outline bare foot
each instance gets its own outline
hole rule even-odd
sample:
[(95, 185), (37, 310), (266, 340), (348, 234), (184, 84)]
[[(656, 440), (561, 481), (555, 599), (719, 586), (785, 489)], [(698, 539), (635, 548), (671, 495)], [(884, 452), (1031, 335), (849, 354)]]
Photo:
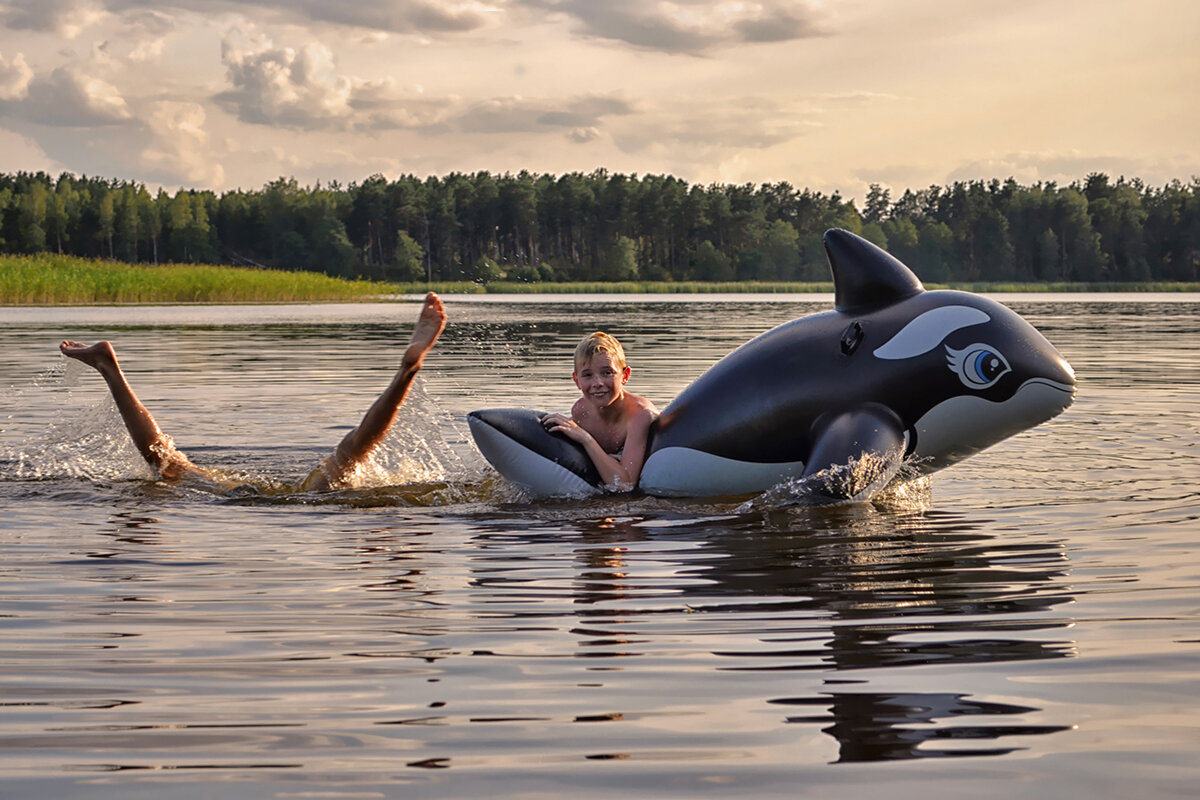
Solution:
[(411, 336), (410, 342), (404, 356), (404, 364), (411, 367), (418, 366), (422, 363), (425, 355), (430, 351), (446, 324), (446, 313), (442, 302), (436, 293), (431, 292), (426, 295), (423, 307)]
[(60, 350), (64, 356), (78, 360), (100, 371), (106, 368), (116, 366), (115, 352), (111, 344), (107, 341), (102, 341), (89, 346), (76, 341), (64, 340), (60, 345)]

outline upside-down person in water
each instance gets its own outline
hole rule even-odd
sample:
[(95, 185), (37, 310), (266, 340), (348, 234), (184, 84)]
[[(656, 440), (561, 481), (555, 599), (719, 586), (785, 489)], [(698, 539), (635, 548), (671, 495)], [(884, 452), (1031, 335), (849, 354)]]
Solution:
[[(345, 436), (330, 455), (298, 487), (304, 491), (343, 487), (359, 465), (366, 461), (390, 429), (428, 353), (445, 327), (446, 316), (442, 300), (433, 292), (427, 295), (398, 370), (389, 385), (367, 411), (359, 425)], [(140, 402), (119, 366), (112, 345), (105, 340), (89, 346), (73, 341), (63, 341), (60, 346), (62, 354), (94, 367), (106, 381), (119, 412), (134, 443), (143, 457), (164, 479), (175, 480), (191, 477), (220, 481), (211, 471), (193, 464), (160, 428), (148, 409)]]

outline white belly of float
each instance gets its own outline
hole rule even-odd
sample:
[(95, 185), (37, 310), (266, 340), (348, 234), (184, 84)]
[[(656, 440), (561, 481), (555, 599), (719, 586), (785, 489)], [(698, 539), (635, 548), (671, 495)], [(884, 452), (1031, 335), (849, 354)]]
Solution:
[(652, 453), (645, 463), (639, 482), (639, 489), (649, 495), (672, 497), (699, 497), (758, 493), (803, 473), (805, 462), (758, 463), (735, 460), (684, 447), (667, 447)]

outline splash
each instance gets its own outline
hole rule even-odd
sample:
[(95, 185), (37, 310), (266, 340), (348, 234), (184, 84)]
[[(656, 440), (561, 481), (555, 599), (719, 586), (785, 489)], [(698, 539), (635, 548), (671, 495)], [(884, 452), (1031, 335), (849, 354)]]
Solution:
[[(111, 396), (85, 405), (70, 389), (89, 370), (65, 359), (40, 374), (29, 384), (6, 391), (3, 404), (13, 409), (35, 409), (49, 420), (45, 427), (13, 445), (0, 445), (0, 480), (49, 480), (71, 478), (95, 482), (138, 481), (171, 487), (182, 495), (241, 501), (436, 506), (502, 495), (481, 468), (482, 460), (476, 457), (473, 464), (456, 451), (454, 444), (468, 441), (465, 432), (428, 395), (418, 381), (394, 427), (376, 451), (335, 492), (299, 492), (295, 474), (283, 478), (270, 473), (315, 467), (320, 458), (292, 451), (271, 449), (287, 463), (263, 463), (262, 453), (232, 454), (233, 465), (196, 462), (201, 471), (177, 481), (166, 481), (138, 454)], [(305, 466), (300, 460), (314, 459)]]
[(455, 448), (455, 443), (466, 442), (467, 435), (455, 419), (429, 396), (422, 381), (418, 378), (392, 429), (376, 449), (344, 482), (343, 488), (360, 490), (424, 484), (449, 484), (480, 477), (478, 463), (469, 464), (465, 456)]
[[(904, 461), (901, 452), (897, 450), (882, 454), (865, 454), (860, 458), (851, 458), (847, 463), (833, 466), (805, 478), (794, 478), (780, 483), (735, 510), (740, 513), (796, 507), (840, 506), (870, 503), (882, 508), (911, 511), (927, 509), (930, 501), (929, 480), (919, 474), (916, 463)], [(832, 497), (845, 497), (841, 500), (831, 500)]]
[(29, 386), (10, 388), (6, 399), (12, 408), (55, 405), (52, 420), (44, 430), (15, 444), (0, 447), (0, 478), (8, 480), (46, 480), (65, 477), (93, 480), (154, 479), (153, 471), (144, 461), (129, 438), (114, 403), (108, 398), (90, 405), (76, 405), (70, 390), (71, 384), (85, 370), (63, 360), (38, 374)]

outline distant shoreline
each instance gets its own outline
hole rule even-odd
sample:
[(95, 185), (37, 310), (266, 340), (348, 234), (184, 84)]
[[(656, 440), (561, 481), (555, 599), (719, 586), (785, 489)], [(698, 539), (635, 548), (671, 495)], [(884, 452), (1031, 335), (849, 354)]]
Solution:
[[(485, 284), (466, 281), (397, 283), (336, 278), (313, 272), (201, 265), (135, 265), (44, 254), (35, 256), (0, 256), (0, 306), (67, 306), (176, 304), (235, 304), (371, 302), (434, 291), (450, 296), (457, 295), (684, 294), (826, 294), (834, 292), (833, 282), (702, 282), (698, 281), (529, 283), (499, 281)], [(1038, 282), (975, 282), (944, 285), (926, 284), (929, 289), (951, 288), (980, 293), (1200, 293), (1200, 283), (1185, 282), (1099, 283)]]
[[(431, 291), (447, 294), (525, 295), (530, 294), (829, 294), (834, 292), (833, 282), (718, 282), (710, 283), (689, 281), (685, 282), (588, 282), (527, 284), (508, 282), (496, 282), (485, 285), (466, 283), (400, 284), (402, 294), (410, 295)], [(1108, 282), (1086, 283), (1052, 282), (1023, 283), (1009, 282), (973, 282), (945, 284), (924, 283), (926, 290), (952, 289), (977, 293), (1029, 293), (1033, 294), (1070, 293), (1200, 293), (1200, 282), (1146, 282), (1130, 283)]]

